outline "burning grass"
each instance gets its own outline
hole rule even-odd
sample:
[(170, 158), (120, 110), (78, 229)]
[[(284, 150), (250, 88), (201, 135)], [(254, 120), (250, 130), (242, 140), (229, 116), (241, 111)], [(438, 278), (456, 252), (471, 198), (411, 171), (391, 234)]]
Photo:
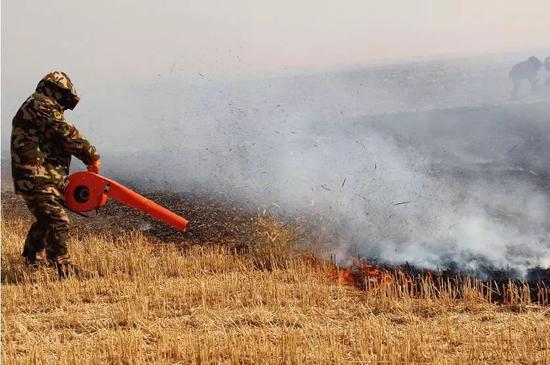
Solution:
[(420, 299), (429, 299), (434, 298), (452, 300), (467, 299), (474, 296), (478, 299), (486, 302), (512, 306), (522, 306), (536, 304), (547, 307), (550, 303), (550, 288), (547, 281), (543, 280), (530, 282), (509, 278), (503, 281), (488, 280), (486, 281), (457, 273), (445, 272), (427, 272), (413, 274), (407, 273), (400, 267), (384, 268), (374, 266), (360, 259), (356, 259), (352, 265), (345, 267), (338, 267), (334, 262), (327, 270), (327, 274), (334, 279), (367, 292), (372, 295), (389, 296), (396, 298), (410, 297)]
[(465, 278), (460, 281), (427, 276), (415, 277), (396, 270), (392, 271), (357, 263), (349, 268), (339, 268), (310, 254), (296, 255), (291, 248), (298, 232), (263, 215), (249, 220), (251, 235), (246, 235), (255, 245), (226, 244), (223, 240), (211, 245), (184, 245), (164, 244), (139, 231), (101, 232), (79, 232), (71, 241), (74, 261), (87, 273), (86, 277), (59, 281), (51, 271), (28, 272), (22, 265), (19, 252), (29, 221), (28, 217), (11, 214), (2, 216), (2, 362), (6, 364), (33, 363), (55, 364), (94, 363), (236, 363), (244, 364), (367, 363), (401, 364), (406, 363), (478, 363), (541, 364), (550, 363), (550, 312), (547, 306), (535, 305), (528, 295), (522, 295), (522, 285), (515, 285), (509, 292), (518, 293), (504, 304), (495, 304), (488, 291), (478, 282)]

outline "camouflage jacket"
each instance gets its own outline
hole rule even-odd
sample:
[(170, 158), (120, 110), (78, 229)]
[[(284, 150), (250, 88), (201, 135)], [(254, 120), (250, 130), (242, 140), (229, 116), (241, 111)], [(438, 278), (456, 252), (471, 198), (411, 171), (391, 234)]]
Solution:
[(16, 194), (52, 193), (62, 198), (72, 154), (88, 165), (100, 158), (96, 149), (77, 129), (64, 118), (63, 109), (56, 100), (39, 92), (34, 92), (22, 105), (15, 116), (12, 123), (11, 148), (11, 164), (15, 190)]

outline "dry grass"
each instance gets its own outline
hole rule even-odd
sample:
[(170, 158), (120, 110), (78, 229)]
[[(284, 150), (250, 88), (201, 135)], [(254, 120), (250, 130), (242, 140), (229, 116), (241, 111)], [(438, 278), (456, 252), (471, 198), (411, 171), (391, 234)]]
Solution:
[(30, 273), (23, 267), (18, 254), (29, 220), (4, 216), (2, 223), (2, 362), (6, 364), (37, 363), (53, 364), (100, 363), (128, 364), (141, 363), (220, 363), (258, 364), (283, 363), (443, 364), (550, 364), (550, 308), (526, 304), (518, 308), (491, 304), (473, 292), (461, 299), (437, 295), (416, 299), (405, 294), (393, 295), (391, 290), (372, 295), (330, 278), (321, 265), (312, 265), (312, 260), (292, 256), (288, 246), (289, 234), (280, 226), (259, 219), (259, 248), (245, 254), (230, 252), (223, 247), (196, 247), (183, 251), (172, 245), (154, 245), (137, 232), (114, 237), (108, 233), (72, 240), (73, 260), (89, 273), (90, 277), (60, 281), (48, 270)]

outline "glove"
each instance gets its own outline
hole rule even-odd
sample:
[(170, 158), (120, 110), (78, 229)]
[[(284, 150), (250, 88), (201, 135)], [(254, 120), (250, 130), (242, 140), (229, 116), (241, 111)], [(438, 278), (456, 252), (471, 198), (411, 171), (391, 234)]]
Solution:
[(101, 164), (100, 160), (99, 160), (92, 162), (92, 164), (88, 165), (87, 168), (88, 171), (94, 173), (99, 173), (100, 167), (101, 169)]

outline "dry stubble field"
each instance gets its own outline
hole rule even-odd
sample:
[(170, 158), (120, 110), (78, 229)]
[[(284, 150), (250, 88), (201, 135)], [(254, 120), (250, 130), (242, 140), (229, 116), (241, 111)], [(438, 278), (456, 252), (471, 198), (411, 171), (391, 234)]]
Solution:
[(172, 363), (195, 364), (280, 364), (546, 364), (550, 363), (550, 307), (531, 304), (526, 299), (507, 305), (491, 304), (472, 287), (460, 300), (444, 293), (427, 292), (420, 297), (405, 294), (395, 281), (382, 290), (365, 292), (327, 274), (327, 264), (309, 257), (292, 254), (289, 245), (291, 238), (283, 226), (261, 216), (255, 221), (258, 231), (256, 247), (244, 253), (237, 253), (223, 244), (181, 248), (174, 244), (160, 244), (142, 233), (136, 232), (74, 235), (71, 244), (74, 262), (87, 272), (86, 277), (59, 281), (49, 269), (31, 273), (21, 265), (20, 250), (30, 219), (4, 207), (2, 221), (2, 364), (104, 364)]

